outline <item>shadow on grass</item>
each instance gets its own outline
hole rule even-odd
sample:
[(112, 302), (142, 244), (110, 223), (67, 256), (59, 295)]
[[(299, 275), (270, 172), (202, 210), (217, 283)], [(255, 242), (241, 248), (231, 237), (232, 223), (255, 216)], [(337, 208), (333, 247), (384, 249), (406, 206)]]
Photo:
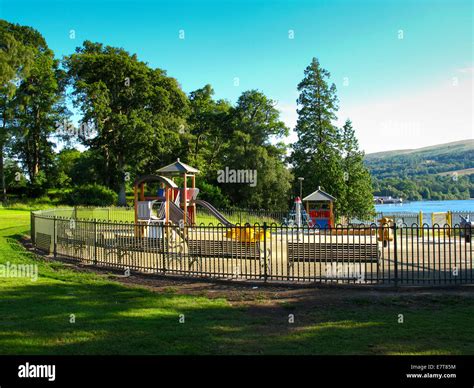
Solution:
[[(472, 353), (472, 308), (457, 311), (455, 317), (446, 317), (440, 312), (426, 310), (419, 312), (400, 310), (405, 313), (406, 322), (402, 325), (397, 322), (396, 308), (379, 307), (362, 309), (358, 306), (349, 310), (309, 311), (296, 302), (291, 312), (284, 308), (276, 309), (261, 305), (250, 309), (232, 307), (224, 301), (168, 293), (158, 294), (139, 288), (129, 288), (115, 283), (74, 283), (48, 279), (34, 283), (13, 286), (2, 292), (0, 308), (0, 352), (10, 354), (377, 354), (406, 352), (413, 353)], [(294, 316), (294, 323), (289, 323), (290, 314)]]
[[(1, 351), (7, 353), (112, 354), (154, 353), (163, 354), (206, 352), (206, 348), (201, 347), (210, 341), (211, 327), (226, 318), (226, 310), (220, 301), (213, 304), (208, 301), (175, 296), (168, 294), (151, 295), (145, 290), (125, 287), (111, 283), (107, 284), (85, 284), (54, 281), (48, 279), (32, 284), (11, 287), (8, 291), (2, 291), (0, 310), (1, 320), (0, 333)], [(184, 323), (179, 323), (180, 314), (184, 314)]]

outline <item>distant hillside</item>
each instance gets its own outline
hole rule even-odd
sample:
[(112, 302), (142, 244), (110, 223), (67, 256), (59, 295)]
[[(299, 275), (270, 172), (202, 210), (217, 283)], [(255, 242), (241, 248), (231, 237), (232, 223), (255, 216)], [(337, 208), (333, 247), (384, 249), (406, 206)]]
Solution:
[(367, 160), (377, 159), (399, 155), (416, 154), (429, 155), (433, 153), (437, 155), (439, 154), (450, 153), (458, 151), (464, 151), (468, 150), (473, 151), (474, 149), (474, 139), (468, 139), (470, 140), (465, 140), (447, 143), (415, 149), (394, 150), (367, 154), (366, 157)]
[(380, 152), (372, 153), (366, 155), (366, 159), (370, 160), (399, 155), (414, 154), (428, 154), (428, 155), (432, 153), (437, 154), (449, 153), (457, 151), (466, 151), (464, 150), (473, 151), (474, 149), (474, 139), (467, 139), (469, 140), (464, 140), (425, 147), (414, 149), (393, 150), (389, 151)]
[(401, 196), (407, 199), (465, 199), (474, 197), (474, 140), (465, 140), (416, 149), (385, 151), (366, 155), (365, 161), (374, 179), (375, 195), (390, 195)]
[(379, 177), (397, 177), (432, 174), (451, 172), (474, 168), (474, 140), (465, 140), (433, 146), (416, 149), (404, 150), (398, 150), (375, 153), (366, 155), (366, 164), (374, 176)]

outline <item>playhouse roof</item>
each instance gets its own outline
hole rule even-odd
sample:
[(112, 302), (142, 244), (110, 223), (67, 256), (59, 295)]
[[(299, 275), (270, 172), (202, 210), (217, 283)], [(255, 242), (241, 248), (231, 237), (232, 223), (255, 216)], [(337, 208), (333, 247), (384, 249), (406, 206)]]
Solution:
[(337, 199), (336, 198), (318, 188), (319, 189), (304, 198), (303, 197), (303, 201), (334, 201)]
[(162, 174), (173, 175), (177, 175), (187, 173), (193, 173), (191, 174), (199, 173), (199, 170), (184, 163), (180, 161), (178, 157), (177, 161), (170, 164), (157, 170), (158, 173)]
[(134, 182), (134, 186), (137, 186), (143, 183), (158, 182), (164, 183), (165, 184), (170, 187), (174, 188), (178, 188), (177, 184), (174, 182), (169, 178), (163, 176), (153, 175), (147, 175), (137, 178)]

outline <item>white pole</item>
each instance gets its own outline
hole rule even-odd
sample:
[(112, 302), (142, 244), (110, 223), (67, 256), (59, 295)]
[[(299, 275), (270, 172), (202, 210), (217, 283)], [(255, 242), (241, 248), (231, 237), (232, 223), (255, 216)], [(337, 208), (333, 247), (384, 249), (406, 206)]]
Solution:
[(301, 227), (302, 222), (301, 221), (301, 202), (302, 201), (298, 200), (296, 202), (296, 223), (298, 227)]

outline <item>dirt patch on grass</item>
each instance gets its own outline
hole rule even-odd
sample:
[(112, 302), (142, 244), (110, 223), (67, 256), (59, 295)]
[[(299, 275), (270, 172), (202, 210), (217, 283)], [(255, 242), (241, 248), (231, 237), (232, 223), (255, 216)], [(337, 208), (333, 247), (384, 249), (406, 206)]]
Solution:
[[(246, 307), (251, 311), (253, 306), (260, 311), (263, 307), (269, 312), (275, 308), (280, 313), (282, 309), (290, 312), (296, 308), (313, 309), (336, 308), (377, 305), (398, 305), (408, 308), (415, 308), (433, 306), (443, 302), (455, 303), (464, 298), (474, 298), (474, 286), (438, 287), (405, 287), (401, 288), (364, 286), (360, 285), (346, 286), (326, 284), (304, 285), (292, 284), (287, 286), (267, 283), (232, 281), (196, 279), (133, 273), (126, 277), (121, 271), (91, 266), (61, 258), (54, 259), (50, 256), (39, 253), (34, 253), (42, 260), (53, 262), (61, 262), (67, 267), (76, 271), (95, 273), (127, 286), (141, 286), (158, 293), (171, 293), (182, 295), (202, 296), (210, 299), (225, 298), (231, 305)], [(33, 253), (33, 248), (30, 240), (24, 238), (21, 242), (26, 249)]]

